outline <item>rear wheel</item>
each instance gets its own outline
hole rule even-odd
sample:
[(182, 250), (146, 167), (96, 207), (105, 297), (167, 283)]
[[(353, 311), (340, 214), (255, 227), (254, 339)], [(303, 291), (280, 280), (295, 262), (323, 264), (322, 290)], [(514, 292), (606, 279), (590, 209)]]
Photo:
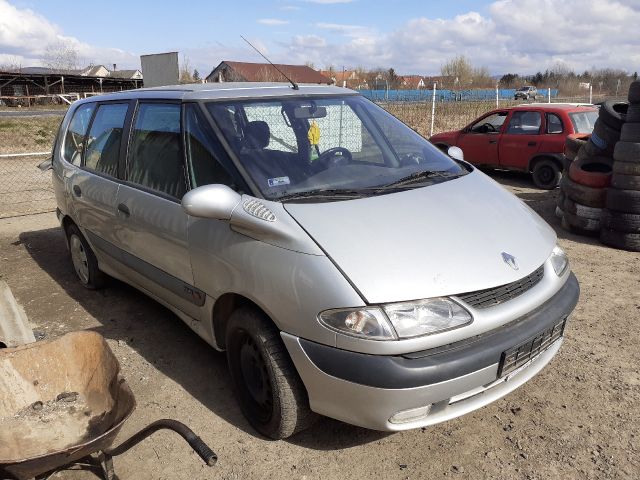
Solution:
[(533, 183), (539, 188), (549, 190), (553, 189), (557, 187), (561, 177), (561, 173), (559, 167), (554, 161), (547, 159), (537, 162), (535, 165), (532, 172)]
[(241, 308), (233, 313), (230, 318), (226, 336), (227, 358), (232, 378), (242, 411), (249, 422), (258, 432), (273, 439), (281, 439), (286, 438), (310, 426), (316, 416), (310, 410), (306, 391), (280, 338), (279, 331), (263, 314), (253, 308)]
[(83, 286), (89, 289), (96, 289), (101, 288), (105, 285), (106, 278), (105, 274), (99, 270), (96, 257), (88, 243), (76, 225), (72, 224), (66, 228), (67, 239), (73, 267), (75, 272)]

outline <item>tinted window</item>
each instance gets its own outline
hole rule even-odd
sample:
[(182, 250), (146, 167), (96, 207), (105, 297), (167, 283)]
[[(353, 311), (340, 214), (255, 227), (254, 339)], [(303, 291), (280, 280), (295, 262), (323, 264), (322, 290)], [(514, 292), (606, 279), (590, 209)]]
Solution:
[(128, 107), (128, 104), (105, 104), (99, 106), (96, 112), (87, 141), (85, 156), (85, 166), (90, 169), (113, 176), (117, 176), (118, 168), (118, 163), (122, 132)]
[(537, 134), (540, 132), (541, 120), (541, 116), (539, 112), (523, 111), (515, 111), (512, 116), (506, 133), (511, 134), (522, 134), (526, 135)]
[(559, 116), (553, 113), (547, 113), (547, 133), (552, 134), (558, 134), (563, 132), (563, 125), (562, 121)]
[(180, 199), (186, 191), (184, 171), (180, 145), (180, 105), (176, 104), (144, 103), (139, 106), (130, 143), (128, 162), (128, 179), (132, 182)]
[(483, 118), (477, 122), (471, 127), (471, 131), (475, 133), (498, 133), (500, 130), (506, 119), (508, 112), (498, 112)]
[(194, 104), (186, 104), (184, 112), (185, 144), (187, 160), (190, 166), (191, 184), (193, 188), (209, 184), (223, 184), (232, 186), (233, 182), (227, 172), (217, 159), (219, 150), (217, 142), (198, 106)]
[(65, 160), (75, 165), (80, 165), (81, 161), (81, 154), (85, 135), (93, 112), (95, 107), (95, 103), (90, 103), (80, 106), (75, 112), (67, 130), (64, 141), (63, 156)]

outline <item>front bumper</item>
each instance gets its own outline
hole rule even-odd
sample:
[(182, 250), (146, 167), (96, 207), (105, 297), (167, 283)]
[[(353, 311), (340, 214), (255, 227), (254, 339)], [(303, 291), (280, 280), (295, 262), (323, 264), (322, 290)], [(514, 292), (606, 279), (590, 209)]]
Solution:
[[(307, 389), (312, 411), (353, 424), (377, 430), (395, 431), (430, 425), (454, 418), (479, 408), (507, 394), (533, 377), (555, 356), (562, 342), (561, 336), (519, 369), (498, 379), (498, 373), (503, 352), (515, 346), (523, 344), (562, 321), (573, 311), (579, 296), (579, 285), (572, 273), (564, 286), (550, 299), (535, 310), (514, 321), (487, 334), (430, 350), (403, 355), (372, 355), (347, 351), (315, 343), (284, 333), (282, 338)], [(431, 405), (428, 415), (406, 423), (394, 423), (389, 420), (396, 413), (421, 407)]]

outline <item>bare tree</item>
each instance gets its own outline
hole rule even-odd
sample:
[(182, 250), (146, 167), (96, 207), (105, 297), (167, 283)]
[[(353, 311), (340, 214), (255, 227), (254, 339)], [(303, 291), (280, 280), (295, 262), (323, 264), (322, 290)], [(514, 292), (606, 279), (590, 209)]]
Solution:
[(79, 57), (77, 49), (68, 43), (61, 41), (60, 41), (47, 45), (42, 60), (45, 67), (57, 70), (74, 70), (79, 68)]
[(447, 61), (441, 68), (441, 75), (450, 79), (451, 86), (455, 88), (465, 88), (470, 86), (473, 81), (473, 67), (468, 59), (463, 55), (459, 55)]
[(189, 58), (183, 55), (183, 59), (181, 63), (179, 74), (179, 83), (193, 83), (194, 81), (192, 74), (191, 64)]

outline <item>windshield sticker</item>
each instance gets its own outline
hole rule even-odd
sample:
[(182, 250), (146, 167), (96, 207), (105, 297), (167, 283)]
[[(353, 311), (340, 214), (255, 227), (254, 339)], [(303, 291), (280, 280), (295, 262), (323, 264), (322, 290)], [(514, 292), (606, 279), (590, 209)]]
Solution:
[(290, 184), (290, 180), (288, 176), (282, 176), (284, 177), (280, 177), (272, 178), (268, 179), (268, 183), (269, 187), (277, 187)]

